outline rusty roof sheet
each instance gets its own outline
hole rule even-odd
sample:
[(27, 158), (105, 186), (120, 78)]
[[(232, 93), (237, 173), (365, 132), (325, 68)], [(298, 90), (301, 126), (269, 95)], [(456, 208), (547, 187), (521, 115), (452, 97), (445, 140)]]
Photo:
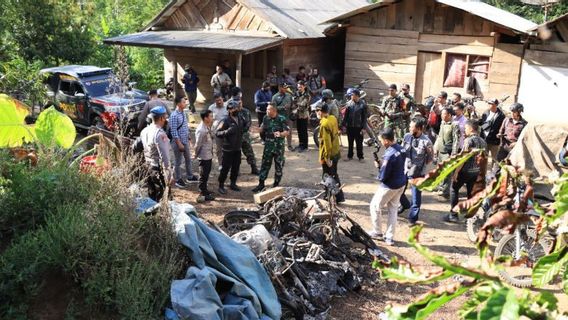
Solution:
[(325, 37), (324, 31), (329, 25), (320, 23), (346, 12), (363, 7), (370, 3), (366, 0), (338, 0), (334, 1), (326, 0), (239, 0), (240, 3), (253, 11), (264, 20), (272, 24), (277, 32), (282, 36), (290, 39), (317, 38)]
[(131, 34), (105, 39), (103, 43), (119, 45), (128, 45), (145, 47), (170, 48), (188, 48), (218, 52), (247, 54), (268, 48), (276, 46), (281, 44), (282, 39), (275, 37), (262, 37), (225, 32), (191, 31), (146, 31), (137, 33)]

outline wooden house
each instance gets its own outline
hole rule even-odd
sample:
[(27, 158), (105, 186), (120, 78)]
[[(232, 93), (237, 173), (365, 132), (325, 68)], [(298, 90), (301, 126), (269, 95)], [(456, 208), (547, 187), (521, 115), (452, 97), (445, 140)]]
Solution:
[(183, 74), (183, 67), (188, 64), (194, 67), (200, 77), (198, 101), (210, 100), (212, 95), (210, 80), (216, 65), (228, 60), (234, 71), (233, 79), (245, 92), (245, 101), (251, 102), (252, 95), (274, 65), (280, 74), (284, 68), (289, 68), (293, 75), (302, 66), (319, 68), (321, 74), (327, 78), (328, 84), (337, 89), (343, 89), (344, 35), (340, 32), (332, 36), (326, 37), (323, 32), (329, 25), (320, 23), (333, 17), (368, 4), (367, 0), (348, 0), (334, 1), (333, 5), (323, 0), (172, 0), (141, 32), (107, 39), (103, 42), (108, 44), (160, 48), (164, 49), (164, 71), (166, 81), (175, 75), (179, 79)]
[(519, 100), (525, 107), (525, 117), (530, 121), (568, 124), (568, 109), (564, 100), (565, 94), (568, 90), (568, 13), (556, 19), (531, 29), (532, 33), (526, 48), (522, 64), (519, 94)]
[(450, 95), (455, 92), (480, 96), (485, 98), (510, 96), (509, 102), (517, 99), (523, 53), (526, 48), (526, 41), (529, 36), (529, 30), (537, 26), (532, 22), (479, 1), (451, 0), (384, 0), (328, 20), (334, 24), (327, 30), (346, 29), (346, 37), (344, 83), (349, 84), (368, 78), (367, 93), (371, 100), (378, 100), (380, 93), (385, 93), (389, 84), (410, 84), (413, 93), (418, 101), (430, 95), (435, 95), (444, 89)]

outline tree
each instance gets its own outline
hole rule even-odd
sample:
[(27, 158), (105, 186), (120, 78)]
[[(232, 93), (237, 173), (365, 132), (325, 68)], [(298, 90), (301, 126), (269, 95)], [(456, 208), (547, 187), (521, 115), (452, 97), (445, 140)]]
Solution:
[[(544, 22), (544, 11), (542, 7), (538, 6), (525, 4), (520, 0), (482, 0), (485, 2), (496, 7), (500, 8), (523, 17), (534, 22), (539, 24)], [(561, 0), (549, 8), (547, 20), (550, 21), (564, 14), (568, 13), (568, 0)]]
[(40, 60), (48, 64), (59, 64), (63, 62), (79, 63), (88, 58), (92, 51), (94, 44), (86, 18), (75, 0), (4, 0), (3, 5), (0, 25), (5, 26), (2, 37), (10, 46), (11, 51), (29, 61)]

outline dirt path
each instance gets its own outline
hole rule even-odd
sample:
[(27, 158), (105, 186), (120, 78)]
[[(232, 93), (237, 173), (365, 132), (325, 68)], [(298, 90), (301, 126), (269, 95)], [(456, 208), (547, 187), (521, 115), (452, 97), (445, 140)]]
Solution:
[[(477, 263), (479, 259), (475, 247), (466, 237), (465, 224), (450, 224), (442, 221), (442, 217), (449, 209), (449, 202), (439, 202), (437, 195), (425, 192), (423, 196), (423, 204), (420, 219), (425, 226), (420, 238), (421, 243), (436, 253), (443, 255), (452, 260), (470, 263)], [(433, 287), (428, 286), (402, 285), (381, 281), (366, 285), (359, 293), (351, 293), (344, 297), (336, 297), (332, 305), (331, 319), (377, 319), (377, 316), (389, 302), (405, 304), (413, 300)], [(365, 229), (370, 229), (369, 203), (377, 187), (376, 170), (372, 162), (372, 148), (365, 147), (365, 160), (362, 164), (356, 160), (348, 162), (340, 160), (339, 173), (342, 183), (346, 184), (345, 190), (347, 202), (341, 207)], [(257, 177), (250, 175), (250, 168), (243, 159), (238, 183), (244, 190), (238, 193), (230, 191), (224, 198), (217, 195), (218, 200), (210, 203), (196, 205), (197, 185), (191, 185), (188, 190), (174, 190), (174, 197), (178, 200), (190, 202), (196, 206), (197, 210), (204, 218), (217, 223), (221, 222), (225, 213), (236, 208), (254, 208), (252, 188), (258, 183)], [(284, 172), (283, 185), (310, 188), (321, 178), (321, 169), (317, 162), (317, 150), (314, 145), (310, 145), (310, 151), (303, 153), (287, 152)], [(395, 246), (384, 248), (388, 253), (399, 256), (417, 266), (427, 266), (431, 265), (406, 244), (409, 232), (406, 214), (399, 216), (395, 239)], [(464, 296), (453, 301), (436, 313), (431, 319), (456, 319), (459, 306), (468, 298)], [(210, 191), (216, 191), (218, 171), (213, 169), (210, 186)], [(260, 162), (262, 147), (261, 143), (255, 143), (254, 147), (257, 158)], [(273, 171), (271, 170), (267, 184), (272, 182)], [(346, 146), (342, 150), (343, 159), (347, 153)], [(348, 145), (344, 139), (343, 146)]]

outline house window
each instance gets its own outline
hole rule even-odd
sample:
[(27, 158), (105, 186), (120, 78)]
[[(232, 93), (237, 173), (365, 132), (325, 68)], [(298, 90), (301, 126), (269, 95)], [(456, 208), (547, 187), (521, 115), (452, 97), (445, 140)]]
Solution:
[(482, 80), (487, 79), (489, 68), (489, 57), (483, 56), (459, 54), (452, 54), (448, 53), (446, 55), (444, 79), (444, 87), (455, 87), (464, 88), (466, 77), (472, 77), (478, 80)]

